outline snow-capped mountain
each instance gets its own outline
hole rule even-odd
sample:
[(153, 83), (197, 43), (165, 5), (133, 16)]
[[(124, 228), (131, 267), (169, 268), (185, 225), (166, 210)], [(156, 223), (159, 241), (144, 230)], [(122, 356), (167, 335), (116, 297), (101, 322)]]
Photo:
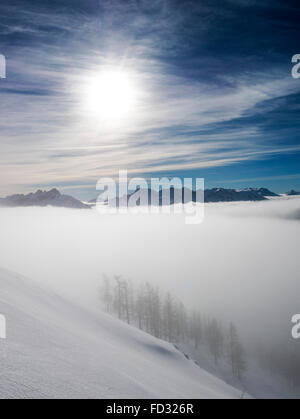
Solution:
[(287, 192), (287, 194), (285, 195), (292, 196), (296, 196), (300, 195), (300, 192), (296, 191), (292, 189), (291, 191)]
[(99, 311), (87, 310), (43, 288), (28, 279), (0, 269), (0, 311), (7, 319), (7, 340), (0, 339), (1, 373), (0, 398), (241, 398), (241, 392), (198, 367), (193, 361), (189, 360), (172, 345), (125, 324)]
[(266, 188), (247, 188), (243, 190), (246, 191), (248, 191), (255, 192), (260, 195), (264, 197), (278, 197), (279, 195), (273, 192)]
[(60, 193), (57, 189), (52, 189), (49, 191), (45, 191), (39, 190), (34, 193), (30, 193), (26, 195), (20, 194), (9, 196), (5, 198), (0, 198), (0, 206), (13, 207), (20, 207), (39, 206), (43, 207), (47, 206), (51, 206), (82, 209), (91, 207), (84, 204), (80, 201), (68, 195), (64, 195)]
[[(5, 198), (0, 198), (0, 206), (13, 207), (20, 207), (39, 206), (43, 207), (48, 206), (64, 207), (69, 208), (89, 209), (92, 205), (96, 203), (96, 199), (91, 200), (88, 205), (68, 195), (61, 194), (57, 189), (52, 189), (48, 191), (39, 190), (35, 193), (11, 195)], [(279, 196), (265, 188), (256, 189), (250, 188), (242, 190), (219, 188), (205, 190), (204, 195), (205, 202), (221, 202), (244, 201), (261, 201), (268, 197)], [(170, 195), (170, 205), (185, 202), (197, 202), (196, 191), (191, 191), (185, 188), (179, 189), (171, 188)], [(163, 190), (157, 191), (150, 189), (140, 191), (148, 197), (148, 204), (157, 203), (160, 207), (163, 202)], [(116, 206), (126, 205), (135, 192), (133, 192), (120, 198), (115, 198)], [(292, 190), (288, 195), (295, 194), (299, 194)]]
[[(258, 188), (260, 189), (251, 188), (239, 190), (235, 189), (214, 188), (212, 189), (205, 190), (204, 197), (205, 202), (222, 202), (245, 201), (261, 201), (266, 199), (267, 197), (279, 196), (265, 188)], [(186, 196), (191, 197), (185, 201), (186, 203), (191, 202), (196, 202), (197, 200), (196, 192), (183, 188), (182, 189), (170, 188), (170, 204), (183, 203)], [(158, 191), (149, 188), (149, 189), (141, 191), (148, 197), (148, 203), (150, 204), (153, 202), (162, 205), (163, 199), (163, 194), (162, 190)], [(128, 202), (135, 192), (121, 198), (116, 198), (116, 206), (123, 205)], [(97, 200), (93, 199), (89, 204), (95, 204)]]
[(222, 202), (245, 201), (261, 201), (267, 199), (262, 194), (257, 191), (253, 189), (243, 190), (230, 189), (220, 188), (212, 188), (214, 189), (205, 190), (205, 202)]

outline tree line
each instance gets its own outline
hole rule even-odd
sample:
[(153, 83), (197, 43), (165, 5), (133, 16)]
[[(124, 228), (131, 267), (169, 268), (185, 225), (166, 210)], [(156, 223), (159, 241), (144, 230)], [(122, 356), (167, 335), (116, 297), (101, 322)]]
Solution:
[(226, 356), (230, 363), (233, 375), (241, 379), (246, 366), (244, 349), (236, 327), (232, 322), (228, 328), (224, 328), (219, 320), (202, 314), (196, 310), (188, 310), (183, 303), (173, 296), (170, 292), (162, 293), (160, 289), (147, 282), (141, 284), (137, 287), (130, 281), (118, 276), (111, 278), (104, 276), (100, 288), (100, 296), (103, 307), (107, 313), (117, 316), (121, 320), (133, 325), (156, 337), (175, 344), (185, 344), (192, 345), (197, 350), (201, 344), (206, 345), (217, 365), (221, 356)]

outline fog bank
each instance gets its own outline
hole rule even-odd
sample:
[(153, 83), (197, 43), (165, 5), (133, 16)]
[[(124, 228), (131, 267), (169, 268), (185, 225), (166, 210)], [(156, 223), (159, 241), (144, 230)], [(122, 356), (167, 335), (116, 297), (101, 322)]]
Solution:
[(0, 208), (0, 266), (29, 277), (71, 298), (75, 298), (85, 304), (98, 304), (97, 298), (98, 286), (103, 274), (110, 275), (119, 274), (136, 281), (147, 281), (160, 284), (161, 289), (170, 290), (188, 305), (195, 306), (200, 310), (228, 320), (233, 320), (246, 332), (267, 336), (291, 331), (290, 320), (292, 315), (300, 311), (299, 303), (300, 287), (299, 279), (300, 265), (299, 251), (300, 239), (300, 222), (295, 215), (300, 207), (300, 199), (276, 199), (268, 202), (207, 204), (204, 223), (197, 225), (185, 225), (184, 215), (99, 215), (97, 211), (48, 208)]

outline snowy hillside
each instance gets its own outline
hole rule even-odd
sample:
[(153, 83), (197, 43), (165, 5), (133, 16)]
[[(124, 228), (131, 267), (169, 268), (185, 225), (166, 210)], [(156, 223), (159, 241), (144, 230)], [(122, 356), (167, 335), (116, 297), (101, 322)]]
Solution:
[(241, 398), (241, 393), (198, 367), (195, 363), (187, 359), (171, 345), (124, 324), (100, 312), (89, 312), (74, 304), (48, 291), (44, 290), (29, 280), (0, 269), (0, 313), (5, 314), (7, 321), (7, 340), (0, 340), (1, 367), (0, 398), (236, 398)]

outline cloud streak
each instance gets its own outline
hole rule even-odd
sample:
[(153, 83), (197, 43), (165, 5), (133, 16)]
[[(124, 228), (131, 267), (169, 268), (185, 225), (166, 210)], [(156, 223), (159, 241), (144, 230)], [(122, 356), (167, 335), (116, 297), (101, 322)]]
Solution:
[[(268, 158), (275, 154), (299, 151), (299, 145), (293, 141), (272, 138), (273, 130), (265, 131), (265, 124), (255, 118), (278, 108), (278, 99), (300, 94), (300, 86), (279, 67), (254, 69), (248, 72), (220, 71), (222, 58), (212, 60), (207, 53), (202, 56), (190, 54), (186, 61), (200, 64), (208, 72), (206, 77), (194, 76), (189, 67), (183, 73), (179, 61), (185, 53), (180, 49), (189, 40), (189, 35), (179, 35), (192, 15), (177, 10), (167, 1), (155, 1), (151, 7), (144, 2), (122, 3), (116, 2), (103, 2), (96, 16), (68, 9), (60, 14), (38, 9), (6, 9), (9, 14), (14, 10), (17, 15), (15, 21), (2, 24), (0, 34), (12, 39), (8, 59), (8, 78), (1, 88), (0, 113), (5, 116), (0, 124), (1, 132), (0, 156), (1, 170), (0, 192), (6, 192), (7, 185), (30, 185), (41, 183), (79, 182), (88, 178), (93, 185), (100, 176), (116, 174), (119, 169), (126, 168), (132, 173), (157, 173), (226, 166), (249, 160)], [(118, 67), (130, 73), (136, 84), (138, 92), (138, 102), (133, 115), (112, 124), (89, 114), (85, 106), (86, 89), (91, 77), (107, 66)], [(205, 1), (201, 12), (192, 1), (195, 12), (200, 13), (201, 33), (206, 34), (220, 17), (216, 11), (209, 19), (203, 19), (203, 13), (212, 11)], [(211, 38), (200, 40), (199, 48), (205, 53), (205, 45), (210, 45)], [(25, 41), (18, 41), (13, 37), (17, 34), (25, 35)], [(236, 15), (228, 9), (228, 20)], [(228, 58), (228, 63), (238, 60), (237, 56)]]

